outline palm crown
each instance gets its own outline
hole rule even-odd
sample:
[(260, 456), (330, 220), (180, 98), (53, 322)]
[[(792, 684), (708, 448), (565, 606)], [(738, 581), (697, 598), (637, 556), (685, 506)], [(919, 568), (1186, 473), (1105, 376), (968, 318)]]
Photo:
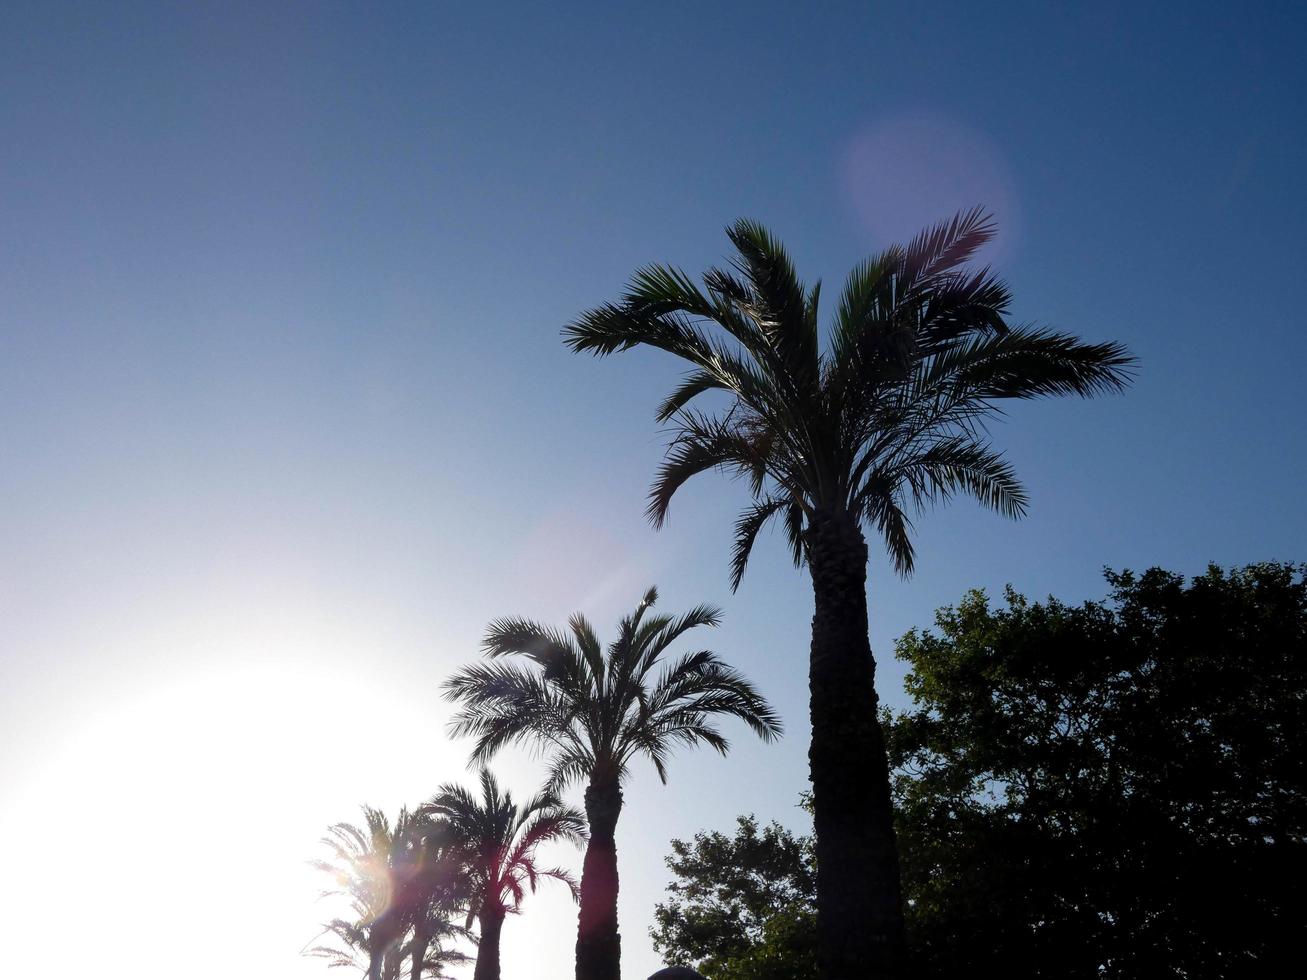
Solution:
[[(415, 975), (444, 976), (444, 966), (465, 961), (467, 956), (445, 946), (444, 941), (464, 937), (467, 931), (449, 922), (449, 917), (464, 898), (460, 881), (461, 851), (443, 829), (402, 808), (392, 825), (382, 810), (365, 806), (363, 827), (345, 821), (331, 826), (322, 841), (331, 856), (310, 863), (331, 878), (334, 886), (324, 891), (322, 896), (341, 896), (349, 899), (351, 916), (326, 922), (323, 935), (333, 936), (336, 945), (322, 944), (306, 949), (304, 954), (327, 959), (330, 966), (367, 968), (382, 959), (381, 975), (388, 980), (398, 977), (402, 959), (418, 957)], [(385, 929), (373, 930), (377, 923), (390, 917)], [(401, 941), (410, 929), (413, 934), (411, 941)]]
[[(995, 234), (992, 218), (977, 208), (927, 230), (905, 247), (895, 245), (855, 268), (848, 278), (823, 347), (818, 320), (819, 283), (807, 289), (780, 243), (758, 223), (741, 219), (727, 230), (737, 254), (729, 269), (711, 268), (703, 276), (703, 289), (677, 268), (655, 265), (636, 272), (622, 301), (591, 310), (564, 331), (569, 347), (602, 355), (644, 344), (679, 355), (694, 367), (658, 410), (658, 421), (672, 423), (674, 437), (650, 494), (648, 515), (661, 525), (674, 493), (693, 475), (721, 468), (749, 479), (755, 503), (740, 516), (732, 561), (732, 586), (738, 586), (757, 534), (770, 519), (781, 514), (796, 564), (804, 561), (803, 528), (819, 513), (843, 513), (877, 528), (899, 572), (909, 574), (914, 564), (910, 511), (962, 492), (1011, 517), (1023, 514), (1028, 498), (1010, 466), (985, 438), (985, 422), (999, 413), (999, 400), (1062, 394), (1088, 395), (1124, 386), (1132, 359), (1121, 344), (1087, 344), (1048, 329), (1007, 323), (1010, 292), (987, 268), (971, 269), (966, 263)], [(699, 395), (716, 390), (734, 396), (724, 413), (702, 413), (688, 407)], [(704, 331), (704, 323), (715, 323), (727, 336)]]
[(585, 839), (585, 818), (576, 808), (564, 805), (555, 794), (547, 789), (518, 806), (509, 792), (501, 790), (493, 775), (484, 768), (480, 772), (480, 800), (461, 785), (445, 784), (418, 812), (446, 821), (457, 840), (463, 841), (469, 855), (467, 867), (473, 892), (469, 916), (483, 911), (497, 916), (518, 911), (527, 891), (534, 892), (541, 878), (553, 878), (566, 884), (575, 898), (576, 886), (570, 874), (560, 868), (541, 868), (536, 861), (536, 847), (549, 841), (564, 840), (580, 843)]
[(413, 819), (406, 809), (401, 811), (393, 827), (383, 811), (365, 805), (363, 827), (347, 822), (333, 824), (321, 841), (332, 857), (312, 861), (311, 866), (331, 877), (336, 887), (323, 891), (323, 897), (342, 896), (349, 899), (351, 910), (359, 922), (371, 923), (389, 906), (392, 883), (391, 869), (400, 857)]
[(576, 779), (621, 780), (636, 755), (648, 756), (664, 783), (670, 752), (677, 745), (707, 744), (725, 755), (729, 744), (712, 722), (715, 715), (739, 717), (766, 741), (782, 731), (778, 717), (753, 686), (709, 650), (683, 654), (655, 673), (667, 648), (691, 628), (718, 625), (721, 612), (703, 604), (680, 616), (648, 614), (658, 595), (651, 587), (634, 613), (621, 620), (618, 637), (605, 652), (591, 624), (580, 613), (571, 617), (567, 634), (520, 618), (492, 622), (483, 645), (492, 659), (515, 654), (528, 657), (529, 665), (494, 662), (467, 666), (445, 684), (451, 697), (465, 706), (453, 720), (455, 733), (475, 737), (473, 759), (484, 760), (509, 743), (531, 742), (551, 748), (548, 786), (559, 789)]

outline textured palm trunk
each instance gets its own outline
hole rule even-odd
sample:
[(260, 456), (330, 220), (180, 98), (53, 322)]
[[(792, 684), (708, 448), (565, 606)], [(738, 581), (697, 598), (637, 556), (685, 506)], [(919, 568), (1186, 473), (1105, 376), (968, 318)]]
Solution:
[(388, 980), (399, 975), (394, 966), (394, 954), (400, 938), (398, 927), (392, 915), (383, 913), (372, 925), (370, 938), (371, 946), (367, 976), (371, 980)]
[(620, 936), (618, 930), (617, 903), (619, 886), (615, 842), (615, 829), (622, 805), (622, 795), (616, 781), (590, 784), (584, 796), (589, 833), (580, 886), (580, 902), (576, 960), (576, 980), (620, 980)]
[(386, 980), (393, 978), (397, 980), (402, 977), (402, 957), (400, 954), (401, 945), (397, 941), (386, 954), (384, 962), (383, 975)]
[(811, 523), (806, 539), (815, 600), (810, 660), (810, 706), (812, 733), (809, 755), (816, 842), (819, 976), (824, 980), (896, 980), (903, 975), (904, 946), (898, 858), (893, 823), (888, 764), (874, 685), (874, 662), (869, 644), (866, 594), (867, 546), (859, 527), (849, 516), (841, 514), (818, 514)]
[(479, 918), (480, 935), (473, 980), (500, 980), (500, 942), (502, 927), (505, 915), (501, 910), (482, 910)]
[(430, 940), (426, 933), (419, 928), (415, 933), (412, 946), (410, 974), (410, 980), (421, 980), (423, 967)]

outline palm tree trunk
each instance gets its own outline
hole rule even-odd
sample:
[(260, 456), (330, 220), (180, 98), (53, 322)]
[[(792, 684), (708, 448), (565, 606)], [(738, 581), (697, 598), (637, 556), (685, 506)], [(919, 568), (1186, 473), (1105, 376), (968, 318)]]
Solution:
[(500, 980), (500, 939), (505, 913), (496, 909), (484, 909), (479, 916), (480, 934), (473, 980)]
[(392, 968), (393, 962), (393, 954), (397, 947), (400, 937), (392, 909), (382, 913), (373, 923), (370, 932), (370, 944), (368, 980), (388, 980), (400, 974)]
[(398, 980), (402, 977), (402, 958), (400, 954), (401, 944), (397, 942), (385, 953), (383, 973), (384, 978)]
[(589, 833), (580, 886), (578, 937), (576, 947), (576, 980), (620, 980), (620, 936), (618, 930), (617, 903), (619, 886), (615, 842), (615, 829), (622, 805), (622, 795), (615, 779), (592, 782), (584, 794)]
[(856, 522), (844, 513), (817, 513), (805, 535), (815, 600), (810, 659), (810, 706), (812, 733), (809, 755), (816, 842), (819, 976), (824, 980), (895, 980), (902, 976), (904, 947), (898, 858), (893, 823), (888, 763), (874, 685), (874, 662), (869, 643), (866, 592), (868, 546)]
[(411, 957), (410, 980), (422, 980), (423, 966), (430, 940), (427, 934), (420, 928), (415, 928), (415, 933), (412, 945)]

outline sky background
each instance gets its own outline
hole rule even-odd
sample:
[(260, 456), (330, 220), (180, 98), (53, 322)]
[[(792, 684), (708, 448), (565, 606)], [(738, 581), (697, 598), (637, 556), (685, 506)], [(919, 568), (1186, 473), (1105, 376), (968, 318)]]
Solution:
[[(774, 699), (790, 733), (773, 748), (732, 727), (733, 754), (678, 756), (667, 787), (638, 767), (619, 828), (624, 974), (638, 980), (659, 965), (646, 936), (670, 841), (752, 812), (802, 828), (795, 804), (806, 783), (806, 657), (811, 596), (778, 536), (763, 539), (738, 595), (726, 581), (730, 527), (744, 489), (713, 477), (688, 486), (658, 534), (642, 518), (644, 492), (662, 452), (652, 410), (681, 367), (652, 352), (598, 362), (566, 353), (558, 332), (579, 310), (615, 297), (633, 268), (659, 259), (697, 272), (726, 255), (723, 226), (742, 214), (763, 220), (789, 245), (804, 275), (836, 287), (855, 261), (964, 206), (989, 205), (1004, 229), (989, 255), (1013, 285), (1016, 317), (1131, 346), (1142, 366), (1126, 397), (1018, 405), (994, 434), (1032, 490), (1031, 515), (1015, 524), (962, 502), (920, 520), (918, 573), (902, 582), (875, 553), (868, 586), (882, 698), (904, 705), (892, 640), (974, 586), (1079, 600), (1104, 594), (1103, 566), (1201, 571), (1206, 564), (1307, 558), (1303, 384), (1307, 129), (1303, 15), (1298, 4), (659, 3), (655, 4), (66, 4), (7, 1), (0, 12), (0, 837), (8, 854), (0, 901), (7, 974), (165, 976), (319, 978), (326, 965), (297, 955), (332, 908), (313, 901), (318, 837), (365, 802), (394, 811), (467, 774), (464, 746), (448, 739), (440, 681), (474, 656), (486, 622), (513, 613), (555, 623), (583, 609), (605, 635), (653, 582), (670, 612), (707, 600), (726, 610), (711, 645)], [(570, 978), (576, 914), (560, 889), (537, 897), (505, 929), (505, 977)], [(521, 794), (534, 788), (540, 766), (512, 755), (497, 768)]]

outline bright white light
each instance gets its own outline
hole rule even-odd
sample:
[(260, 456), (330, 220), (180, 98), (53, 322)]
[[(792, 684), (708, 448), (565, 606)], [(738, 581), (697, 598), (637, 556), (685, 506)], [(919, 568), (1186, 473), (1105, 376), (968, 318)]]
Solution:
[[(322, 884), (307, 866), (328, 823), (356, 819), (363, 800), (391, 809), (408, 800), (369, 799), (367, 793), (389, 783), (397, 795), (421, 773), (401, 771), (423, 756), (431, 774), (461, 775), (461, 761), (444, 746), (435, 714), (357, 675), (308, 674), (286, 666), (248, 666), (230, 670), (215, 669), (163, 684), (79, 722), (64, 744), (48, 754), (35, 777), (5, 794), (0, 823), (8, 855), (0, 918), (13, 932), (5, 957), (12, 975), (72, 975), (86, 969), (113, 978), (324, 977), (326, 964), (296, 956), (330, 911), (314, 901)], [(407, 747), (396, 754), (378, 750), (382, 743)]]

